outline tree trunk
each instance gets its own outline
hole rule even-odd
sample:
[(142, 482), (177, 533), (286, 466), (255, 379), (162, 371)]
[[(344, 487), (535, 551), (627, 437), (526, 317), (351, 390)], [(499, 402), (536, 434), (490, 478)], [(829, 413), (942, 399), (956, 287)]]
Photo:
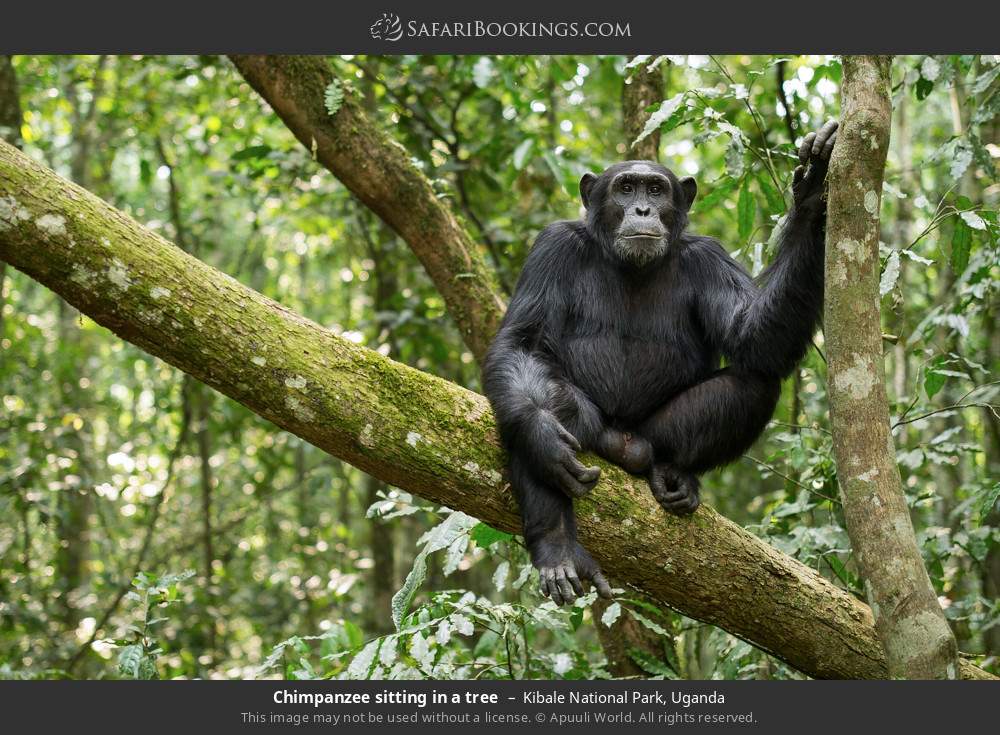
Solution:
[(648, 70), (648, 62), (644, 62), (627, 71), (623, 82), (622, 99), (623, 119), (628, 158), (642, 160), (659, 161), (660, 134), (659, 129), (653, 132), (637, 144), (632, 144), (643, 131), (649, 116), (646, 111), (649, 106), (661, 102), (664, 97), (664, 87), (663, 72), (659, 64), (654, 70)]
[[(630, 652), (635, 649), (656, 661), (664, 662), (664, 644), (672, 645), (674, 641), (662, 637), (637, 621), (630, 615), (622, 614), (609, 627), (601, 621), (612, 601), (598, 597), (590, 608), (597, 635), (607, 659), (608, 671), (617, 678), (649, 676), (647, 672), (635, 662)], [(631, 143), (641, 134), (648, 118), (646, 108), (662, 100), (664, 93), (663, 72), (658, 68), (652, 72), (648, 72), (646, 64), (642, 64), (623, 79), (622, 98), (622, 111), (624, 127), (624, 144), (630, 151), (630, 156), (638, 159), (658, 161), (660, 135), (657, 131), (646, 138), (632, 150)], [(623, 583), (613, 577), (610, 581), (612, 587), (622, 587)]]
[[(474, 516), (500, 529), (516, 532), (520, 525), (514, 499), (500, 470), (506, 465), (486, 399), (461, 387), (393, 361), (339, 337), (190, 256), (83, 189), (63, 179), (6, 144), (0, 143), (0, 258), (62, 295), (96, 322), (236, 400), (277, 425), (390, 484)], [(590, 497), (578, 502), (580, 537), (606, 571), (665, 604), (747, 640), (813, 677), (883, 678), (888, 672), (867, 605), (705, 506), (686, 519), (662, 513), (643, 482), (595, 458), (586, 459), (603, 467), (602, 481)], [(963, 662), (961, 675), (971, 678), (993, 678), (974, 665)]]
[(955, 678), (958, 674), (957, 647), (922, 561), (903, 492), (890, 429), (882, 360), (879, 284), (879, 209), (891, 118), (890, 83), (891, 57), (845, 56), (843, 62), (841, 129), (830, 165), (826, 260), (825, 331), (829, 373), (828, 380), (835, 455), (847, 528), (874, 616), (876, 630), (886, 655), (889, 676), (896, 678)]

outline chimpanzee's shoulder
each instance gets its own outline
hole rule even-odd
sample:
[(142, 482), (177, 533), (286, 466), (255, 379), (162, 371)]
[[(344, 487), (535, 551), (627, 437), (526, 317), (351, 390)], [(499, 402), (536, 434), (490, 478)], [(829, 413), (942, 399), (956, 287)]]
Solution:
[(742, 272), (743, 268), (729, 253), (719, 240), (711, 237), (694, 234), (685, 234), (681, 242), (681, 265), (685, 272), (696, 276), (722, 273)]
[(701, 261), (723, 259), (730, 259), (729, 254), (718, 239), (707, 236), (684, 233), (681, 242), (681, 249), (682, 257), (688, 261)]
[(567, 257), (585, 251), (589, 237), (584, 222), (565, 220), (551, 223), (541, 231), (535, 241), (531, 254), (534, 259)]

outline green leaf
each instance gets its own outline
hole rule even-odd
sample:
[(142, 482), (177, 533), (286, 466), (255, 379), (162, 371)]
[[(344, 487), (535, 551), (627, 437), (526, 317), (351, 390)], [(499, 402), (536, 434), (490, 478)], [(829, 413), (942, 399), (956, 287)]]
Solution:
[(740, 192), (737, 206), (738, 222), (738, 231), (740, 240), (745, 242), (749, 237), (753, 230), (754, 221), (756, 212), (756, 203), (750, 191), (750, 186), (749, 177), (745, 177)]
[(329, 116), (333, 117), (338, 112), (342, 105), (344, 97), (343, 89), (339, 79), (335, 79), (325, 88), (324, 99), (324, 104)]
[(633, 146), (643, 140), (673, 118), (676, 112), (683, 113), (682, 103), (686, 93), (682, 92), (667, 100), (664, 100), (656, 111), (650, 115), (643, 130), (632, 144)]
[(668, 631), (658, 624), (635, 610), (629, 609), (629, 613), (640, 623), (645, 627), (657, 634), (666, 637), (671, 637)]
[(677, 679), (676, 673), (667, 665), (667, 663), (656, 658), (650, 654), (637, 648), (630, 648), (627, 652), (636, 664), (646, 672), (654, 676), (660, 676), (670, 679)]
[(933, 89), (934, 85), (933, 83), (921, 77), (915, 84), (915, 92), (918, 100), (922, 100), (926, 98)]
[(415, 558), (412, 567), (400, 589), (393, 596), (391, 602), (391, 616), (396, 629), (399, 630), (403, 619), (406, 615), (417, 591), (426, 579), (427, 569), (427, 550), (422, 550)]
[(457, 511), (451, 513), (445, 520), (423, 535), (418, 542), (425, 545), (414, 559), (414, 563), (403, 584), (391, 600), (391, 613), (394, 626), (399, 630), (403, 619), (409, 610), (414, 596), (427, 577), (427, 557), (430, 553), (450, 547), (452, 554), (457, 547), (456, 541), (463, 540), (467, 543), (469, 530), (477, 523), (476, 519)]
[(712, 184), (712, 189), (707, 195), (699, 199), (696, 199), (694, 207), (696, 211), (701, 212), (706, 210), (714, 206), (731, 193), (739, 184), (738, 180), (725, 174), (724, 176)]
[(535, 139), (531, 138), (527, 138), (519, 144), (512, 154), (512, 162), (515, 170), (519, 171), (523, 170), (534, 148), (535, 143)]
[(621, 606), (617, 601), (608, 606), (601, 618), (601, 623), (607, 627), (611, 627), (618, 619), (621, 613)]
[(991, 488), (986, 489), (979, 501), (978, 508), (978, 514), (981, 522), (984, 522), (988, 515), (990, 514), (1000, 498), (1000, 482), (996, 482)]
[(976, 213), (971, 211), (964, 211), (960, 213), (960, 215), (963, 221), (972, 229), (983, 231), (987, 229), (985, 221)]
[(957, 274), (963, 273), (968, 265), (972, 239), (972, 230), (969, 226), (962, 218), (956, 221), (951, 246), (952, 250), (951, 255), (951, 262), (953, 270)]
[(376, 658), (382, 643), (382, 639), (376, 639), (367, 644), (353, 659), (347, 670), (347, 677), (351, 679), (367, 679), (370, 675), (376, 663)]
[(939, 369), (946, 364), (944, 357), (939, 357), (933, 364), (925, 369), (924, 380), (924, 388), (929, 400), (941, 390), (948, 376)]
[(887, 294), (894, 288), (900, 274), (900, 260), (898, 251), (893, 251), (887, 259), (880, 280), (880, 296), (884, 297)]
[(497, 567), (494, 572), (492, 580), (497, 591), (503, 591), (509, 574), (509, 562), (504, 559)]
[(768, 177), (762, 175), (757, 180), (758, 186), (764, 196), (767, 203), (767, 213), (770, 215), (779, 215), (785, 212), (786, 207), (784, 199), (773, 185)]
[(266, 157), (272, 150), (270, 146), (266, 145), (256, 145), (242, 149), (232, 154), (230, 158), (233, 161), (237, 161), (253, 159), (261, 159)]
[(487, 549), (494, 543), (501, 541), (506, 542), (512, 539), (513, 535), (496, 529), (484, 523), (480, 522), (471, 531), (470, 536), (474, 543), (482, 549)]

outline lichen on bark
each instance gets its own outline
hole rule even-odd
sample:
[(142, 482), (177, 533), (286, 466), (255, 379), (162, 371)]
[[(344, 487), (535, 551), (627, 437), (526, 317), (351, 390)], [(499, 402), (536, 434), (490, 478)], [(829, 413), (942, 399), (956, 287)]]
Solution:
[(828, 377), (835, 456), (847, 528), (875, 618), (875, 626), (888, 661), (888, 674), (894, 678), (955, 678), (959, 672), (956, 642), (938, 602), (916, 543), (893, 446), (883, 371), (879, 285), (879, 209), (890, 126), (890, 57), (848, 56), (843, 58), (842, 113), (838, 140), (830, 165), (826, 248), (825, 333), (828, 362)]

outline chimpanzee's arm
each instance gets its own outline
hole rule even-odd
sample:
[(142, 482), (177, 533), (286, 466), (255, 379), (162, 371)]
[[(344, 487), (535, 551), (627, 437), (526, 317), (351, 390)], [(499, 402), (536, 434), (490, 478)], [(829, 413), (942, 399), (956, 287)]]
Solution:
[(571, 281), (576, 261), (572, 250), (579, 246), (569, 225), (557, 222), (540, 234), (526, 262), (500, 329), (489, 350), (483, 368), (483, 388), (493, 407), (502, 439), (509, 451), (521, 454), (543, 479), (551, 481), (573, 497), (588, 493), (600, 475), (597, 467), (584, 467), (574, 453), (600, 433), (601, 414), (584, 394), (561, 377), (558, 367), (544, 351), (547, 324), (558, 324), (565, 307), (561, 288)]
[(711, 340), (733, 365), (756, 373), (785, 377), (804, 355), (820, 318), (823, 298), (823, 281), (825, 206), (822, 197), (825, 174), (836, 136), (836, 123), (832, 122), (806, 138), (800, 151), (801, 166), (796, 170), (793, 184), (794, 204), (784, 223), (775, 260), (761, 275), (759, 288), (754, 285), (748, 274), (714, 241), (700, 240), (693, 243), (692, 262), (699, 317)]

